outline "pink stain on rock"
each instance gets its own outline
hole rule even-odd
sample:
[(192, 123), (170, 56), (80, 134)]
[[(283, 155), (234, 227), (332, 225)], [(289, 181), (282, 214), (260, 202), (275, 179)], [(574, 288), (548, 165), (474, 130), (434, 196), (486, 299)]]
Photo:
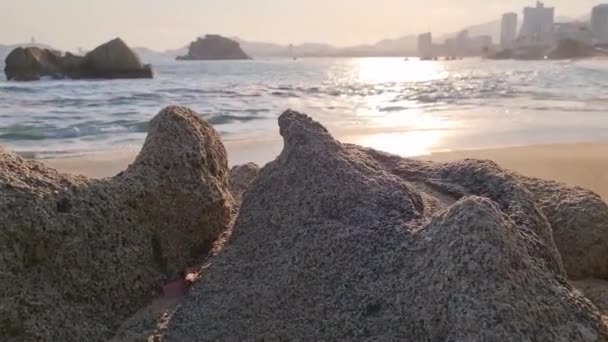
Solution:
[(199, 274), (195, 271), (187, 269), (184, 273), (185, 273), (184, 277), (167, 283), (163, 285), (161, 289), (163, 297), (170, 298), (175, 298), (183, 296), (187, 293), (189, 289), (197, 278)]
[(174, 281), (173, 281), (166, 284), (162, 286), (162, 295), (165, 297), (169, 298), (173, 298), (180, 297), (186, 294), (188, 289), (184, 280), (185, 279), (179, 279)]

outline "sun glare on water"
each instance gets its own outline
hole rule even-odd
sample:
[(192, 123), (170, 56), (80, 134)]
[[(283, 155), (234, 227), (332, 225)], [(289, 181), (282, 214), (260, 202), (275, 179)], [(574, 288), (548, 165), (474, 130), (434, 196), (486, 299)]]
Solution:
[(430, 154), (431, 152), (439, 150), (443, 138), (448, 132), (451, 127), (449, 123), (429, 113), (417, 110), (413, 110), (402, 113), (372, 120), (372, 125), (376, 125), (376, 129), (379, 133), (364, 134), (356, 139), (355, 143), (390, 153), (408, 157), (424, 155)]
[(357, 64), (359, 81), (363, 83), (374, 84), (376, 88), (380, 87), (383, 91), (376, 95), (366, 97), (366, 105), (357, 111), (357, 115), (363, 118), (367, 127), (359, 134), (350, 137), (350, 141), (361, 145), (404, 156), (415, 156), (428, 154), (438, 149), (441, 143), (442, 137), (452, 128), (451, 123), (441, 117), (438, 113), (426, 112), (423, 106), (417, 101), (407, 98), (408, 87), (430, 86), (426, 82), (446, 78), (450, 74), (446, 71), (443, 63), (427, 61), (405, 61), (400, 58), (371, 58), (353, 61)]
[(406, 61), (400, 58), (366, 58), (352, 61), (355, 64), (359, 74), (359, 81), (366, 83), (410, 82), (421, 82), (444, 78), (448, 76), (448, 72), (445, 69), (443, 63), (438, 62), (413, 60)]

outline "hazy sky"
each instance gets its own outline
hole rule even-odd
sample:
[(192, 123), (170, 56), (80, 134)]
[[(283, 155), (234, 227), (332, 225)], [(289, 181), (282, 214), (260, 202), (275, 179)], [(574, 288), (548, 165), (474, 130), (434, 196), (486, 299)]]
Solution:
[[(17, 0), (0, 0), (0, 43), (18, 43), (28, 41), (33, 35), (38, 41), (48, 43), (60, 49), (90, 48), (117, 36), (123, 37), (131, 46), (145, 46), (157, 49), (177, 48), (184, 45), (197, 36), (207, 33), (217, 33), (228, 36), (238, 36), (244, 39), (284, 43), (325, 42), (340, 46), (370, 42), (428, 30), (440, 33), (455, 31), (467, 25), (485, 22), (498, 18), (503, 12), (510, 11), (521, 13), (521, 8), (526, 5), (533, 5), (535, 1), (511, 0), (268, 0)], [(579, 16), (590, 12), (592, 6), (603, 1), (581, 0), (552, 0), (545, 3), (557, 7), (557, 16)]]

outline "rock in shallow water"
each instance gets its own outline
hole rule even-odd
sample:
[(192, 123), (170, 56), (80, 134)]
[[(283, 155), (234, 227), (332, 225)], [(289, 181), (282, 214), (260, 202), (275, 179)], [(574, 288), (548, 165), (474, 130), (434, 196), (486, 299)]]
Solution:
[(19, 47), (12, 50), (6, 58), (4, 70), (7, 80), (24, 81), (29, 81), (38, 80), (44, 76), (49, 76), (54, 78), (58, 78), (62, 76), (61, 65), (61, 57), (60, 53), (47, 49), (43, 49), (36, 47), (29, 47), (25, 48)]
[(152, 120), (148, 137), (140, 154), (127, 170), (113, 178), (100, 180), (61, 174), (37, 162), (27, 161), (5, 151), (0, 152), (0, 290), (0, 341), (102, 341), (109, 337), (121, 320), (135, 312), (154, 296), (162, 281), (178, 276), (193, 259), (203, 256), (215, 238), (221, 234), (230, 220), (233, 200), (228, 189), (228, 172), (226, 152), (216, 131), (195, 113), (184, 107), (167, 107)]
[(30, 81), (39, 80), (43, 77), (81, 79), (90, 79), (145, 78), (153, 78), (152, 66), (142, 64), (134, 51), (129, 48), (123, 40), (117, 38), (99, 46), (83, 57), (67, 53), (63, 56), (60, 52), (43, 49), (36, 47), (16, 48), (7, 56), (4, 69), (7, 80), (22, 81)]
[(338, 340), (493, 341), (518, 340), (560, 341), (607, 341), (608, 331), (592, 304), (568, 285), (560, 255), (552, 237), (551, 225), (520, 178), (489, 162), (472, 161), (450, 164), (438, 164), (409, 160), (338, 142), (319, 124), (302, 114), (288, 111), (278, 119), (285, 148), (278, 158), (264, 167), (245, 195), (231, 241), (175, 313), (164, 335), (165, 341), (260, 340)]
[(177, 57), (177, 60), (247, 60), (251, 59), (241, 48), (239, 42), (222, 36), (212, 34), (208, 34), (203, 37), (199, 37), (189, 45), (188, 53), (184, 56)]

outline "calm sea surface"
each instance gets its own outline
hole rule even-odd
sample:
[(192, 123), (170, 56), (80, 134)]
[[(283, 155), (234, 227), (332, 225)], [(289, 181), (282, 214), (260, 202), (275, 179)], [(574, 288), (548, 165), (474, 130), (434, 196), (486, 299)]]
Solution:
[(0, 144), (18, 152), (42, 158), (79, 154), (141, 146), (146, 134), (148, 121), (164, 106), (175, 104), (191, 107), (212, 123), (227, 142), (244, 142), (244, 146), (255, 146), (257, 142), (272, 142), (280, 145), (276, 118), (284, 109), (291, 108), (305, 112), (319, 120), (341, 139), (404, 155), (418, 155), (434, 151), (549, 143), (608, 140), (608, 61), (543, 62), (490, 61), (474, 59), (445, 62), (407, 61), (397, 58), (371, 58), (367, 59), (338, 59), (262, 60), (231, 62), (171, 62), (155, 65), (156, 78), (149, 80), (79, 81), (70, 80), (23, 83), (8, 82), (0, 77)]

